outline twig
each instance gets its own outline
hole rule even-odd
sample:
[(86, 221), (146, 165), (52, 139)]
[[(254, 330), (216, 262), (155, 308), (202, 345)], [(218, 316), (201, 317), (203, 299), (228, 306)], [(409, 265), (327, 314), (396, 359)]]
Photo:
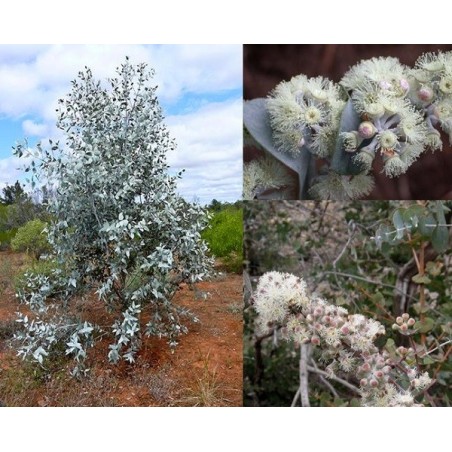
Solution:
[(352, 230), (350, 235), (349, 236), (347, 241), (343, 248), (339, 254), (333, 262), (333, 266), (336, 270), (336, 266), (337, 264), (340, 260), (353, 239), (356, 231)]
[(298, 387), (291, 404), (291, 407), (295, 407), (297, 401), (300, 395), (300, 386)]
[(361, 395), (361, 391), (355, 386), (348, 382), (347, 381), (335, 376), (332, 376), (326, 372), (311, 366), (307, 366), (307, 367), (310, 372), (322, 375), (345, 386), (357, 394)]
[[(378, 285), (383, 287), (387, 287), (392, 289), (400, 293), (404, 294), (403, 291), (394, 286), (387, 284), (379, 282), (374, 281), (367, 278), (361, 277), (356, 275), (345, 273), (333, 271), (325, 271), (324, 274), (331, 274), (346, 277), (352, 278), (366, 282), (370, 284)], [(416, 298), (406, 294), (407, 297), (412, 299), (416, 301)]]
[(439, 349), (445, 345), (452, 343), (452, 339), (451, 339), (439, 345), (433, 349), (426, 353), (421, 356), (424, 357), (430, 354)]
[(302, 407), (310, 407), (309, 399), (308, 380), (309, 375), (308, 368), (308, 362), (310, 355), (310, 344), (302, 344), (300, 348), (300, 360), (299, 364), (300, 384), (300, 391), (301, 401)]
[[(323, 375), (319, 374), (318, 373), (319, 378), (324, 385), (328, 388), (335, 398), (339, 399), (339, 396), (336, 390), (335, 389)], [(316, 370), (319, 370), (314, 360), (315, 359), (311, 359), (311, 362), (313, 366), (314, 366)]]

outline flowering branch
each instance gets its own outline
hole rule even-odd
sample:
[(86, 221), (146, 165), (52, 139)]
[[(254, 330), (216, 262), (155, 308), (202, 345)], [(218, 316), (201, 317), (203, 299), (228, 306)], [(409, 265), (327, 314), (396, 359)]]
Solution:
[[(325, 374), (332, 378), (338, 378), (337, 373), (359, 378), (361, 401), (362, 406), (420, 406), (414, 401), (417, 395), (434, 383), (427, 373), (420, 375), (415, 367), (411, 366), (407, 360), (408, 354), (398, 349), (399, 355), (392, 355), (386, 350), (380, 351), (374, 343), (378, 336), (385, 334), (385, 329), (381, 323), (360, 314), (349, 315), (346, 309), (334, 305), (321, 298), (307, 293), (306, 284), (302, 279), (288, 273), (268, 272), (260, 278), (253, 297), (254, 307), (258, 314), (257, 323), (258, 331), (263, 334), (280, 325), (283, 338), (301, 345), (300, 376), (300, 392), (303, 406), (306, 406), (306, 382), (307, 378), (304, 365), (308, 343), (320, 353), (320, 360), (327, 364)], [(401, 318), (396, 324), (400, 326), (406, 322), (411, 326), (410, 319)]]
[[(383, 57), (361, 61), (346, 73), (338, 85), (321, 76), (309, 78), (301, 74), (278, 84), (266, 99), (256, 99), (246, 102), (244, 108), (245, 130), (265, 153), (265, 158), (254, 160), (244, 166), (244, 192), (247, 199), (266, 198), (271, 188), (273, 198), (287, 198), (290, 185), (299, 185), (298, 197), (344, 200), (358, 198), (369, 194), (374, 186), (372, 174), (375, 161), (381, 158), (384, 172), (389, 178), (401, 176), (424, 152), (443, 149), (439, 128), (448, 134), (452, 142), (452, 52), (427, 53), (418, 59), (413, 68), (401, 64), (397, 58)], [(322, 159), (327, 169), (321, 173), (315, 174), (314, 158)], [(292, 178), (287, 170), (296, 171), (299, 180)]]

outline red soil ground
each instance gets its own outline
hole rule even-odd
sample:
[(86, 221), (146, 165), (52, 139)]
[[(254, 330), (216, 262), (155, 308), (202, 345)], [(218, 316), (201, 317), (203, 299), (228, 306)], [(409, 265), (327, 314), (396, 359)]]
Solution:
[[(133, 366), (123, 362), (117, 365), (108, 364), (107, 358), (109, 339), (105, 336), (89, 353), (91, 370), (88, 376), (81, 380), (72, 379), (68, 374), (72, 363), (62, 356), (59, 362), (52, 362), (50, 372), (44, 372), (38, 367), (22, 361), (8, 345), (15, 327), (15, 313), (18, 309), (12, 281), (19, 268), (27, 261), (25, 255), (0, 252), (0, 401), (7, 406), (242, 406), (242, 338), (243, 334), (242, 309), (242, 276), (222, 273), (212, 281), (199, 283), (195, 292), (185, 285), (177, 294), (173, 302), (191, 310), (201, 322), (188, 324), (189, 332), (180, 338), (180, 343), (172, 354), (164, 339), (146, 338)], [(103, 308), (94, 302), (84, 309), (84, 315), (109, 323)], [(206, 300), (199, 296), (198, 290), (209, 294)]]

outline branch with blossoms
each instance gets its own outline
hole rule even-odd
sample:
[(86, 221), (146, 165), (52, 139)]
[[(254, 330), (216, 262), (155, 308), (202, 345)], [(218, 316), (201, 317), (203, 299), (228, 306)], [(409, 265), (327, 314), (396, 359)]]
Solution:
[[(401, 176), (426, 150), (442, 150), (440, 129), (447, 133), (452, 143), (452, 52), (427, 53), (420, 57), (413, 68), (401, 64), (397, 58), (383, 57), (362, 61), (350, 69), (338, 85), (320, 76), (311, 79), (301, 74), (276, 86), (266, 99), (255, 99), (244, 104), (245, 145), (250, 144), (263, 150), (265, 156), (244, 165), (244, 199), (329, 199), (344, 200), (355, 199), (368, 195), (374, 187), (372, 173), (376, 160), (381, 159), (384, 173), (389, 178)], [(320, 159), (323, 164), (319, 173), (316, 159)], [(297, 184), (299, 193), (293, 193)]]
[[(263, 334), (280, 325), (282, 337), (302, 347), (310, 343), (324, 367), (322, 374), (337, 381), (345, 378), (358, 379), (362, 406), (421, 406), (427, 390), (434, 382), (426, 372), (420, 374), (414, 362), (415, 349), (400, 347), (392, 351), (381, 350), (374, 344), (377, 338), (385, 334), (385, 328), (380, 322), (359, 314), (350, 314), (342, 307), (336, 306), (317, 296), (309, 294), (304, 280), (291, 274), (272, 271), (264, 274), (259, 280), (253, 296), (253, 306), (258, 315), (256, 322), (258, 334)], [(408, 314), (396, 319), (395, 327), (407, 332), (415, 324)]]

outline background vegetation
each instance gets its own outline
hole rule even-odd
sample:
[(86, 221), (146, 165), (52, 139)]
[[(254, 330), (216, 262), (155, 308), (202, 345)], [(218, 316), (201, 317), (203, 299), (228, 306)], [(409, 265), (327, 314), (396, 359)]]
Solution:
[(209, 223), (209, 228), (204, 231), (202, 235), (203, 239), (206, 240), (213, 255), (221, 260), (221, 263), (227, 271), (238, 273), (242, 273), (243, 261), (243, 213), (242, 202), (237, 202), (233, 204), (227, 203), (221, 203), (214, 199), (208, 207), (212, 217)]

